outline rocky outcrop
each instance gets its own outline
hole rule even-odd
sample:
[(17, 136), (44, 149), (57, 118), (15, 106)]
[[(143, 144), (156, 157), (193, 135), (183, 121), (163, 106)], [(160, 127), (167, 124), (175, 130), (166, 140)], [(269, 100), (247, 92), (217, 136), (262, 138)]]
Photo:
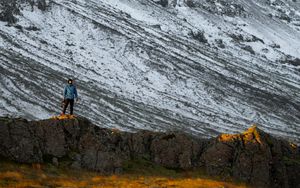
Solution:
[(294, 164), (292, 168), (295, 168), (295, 172), (300, 170), (300, 158), (299, 151), (296, 145), (291, 144), (285, 141), (279, 140), (261, 131), (254, 126), (250, 128), (244, 133), (235, 135), (227, 135), (225, 134), (221, 135), (215, 140), (211, 142), (207, 149), (201, 157), (206, 169), (209, 174), (227, 176), (231, 176), (257, 186), (260, 187), (296, 187), (300, 184), (292, 177), (300, 175), (296, 175), (289, 170), (290, 166), (287, 161), (293, 161)]
[(10, 24), (16, 23), (17, 22), (17, 18), (15, 16), (20, 14), (20, 8), (22, 3), (28, 3), (31, 7), (33, 12), (34, 8), (35, 4), (36, 5), (38, 9), (43, 10), (41, 11), (46, 11), (47, 7), (47, 5), (46, 0), (1, 0), (0, 3), (0, 21), (8, 22)]
[(59, 165), (64, 162), (71, 167), (88, 169), (98, 171), (104, 173), (118, 173), (122, 172), (124, 162), (131, 160), (142, 158), (168, 168), (188, 170), (186, 169), (193, 169), (204, 168), (209, 175), (216, 175), (224, 177), (232, 177), (244, 181), (257, 187), (296, 187), (299, 185), (300, 173), (300, 155), (297, 146), (275, 138), (254, 127), (241, 134), (233, 135), (221, 135), (215, 139), (200, 139), (177, 132), (169, 133), (159, 133), (147, 131), (140, 131), (136, 133), (121, 132), (116, 130), (101, 128), (92, 124), (86, 118), (79, 118), (67, 120), (48, 120), (28, 122), (27, 120), (21, 119), (0, 118), (0, 155), (11, 160), (26, 163), (45, 163), (50, 162), (55, 165)]
[(37, 0), (37, 6), (40, 10), (45, 11), (47, 7), (47, 4), (45, 0)]
[(18, 8), (16, 0), (3, 0), (1, 1), (0, 2), (0, 21), (4, 21), (10, 23), (15, 23), (17, 20), (15, 16), (13, 15), (17, 14), (21, 13), (20, 12), (19, 8)]

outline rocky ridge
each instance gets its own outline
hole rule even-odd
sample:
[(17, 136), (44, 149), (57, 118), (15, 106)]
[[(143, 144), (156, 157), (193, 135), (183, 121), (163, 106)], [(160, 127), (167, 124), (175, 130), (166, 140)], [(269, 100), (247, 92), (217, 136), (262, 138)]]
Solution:
[(52, 163), (59, 166), (62, 161), (67, 161), (71, 168), (80, 168), (98, 171), (104, 173), (122, 173), (124, 162), (141, 158), (162, 166), (168, 168), (185, 170), (194, 169), (205, 169), (206, 173), (210, 175), (216, 175), (224, 177), (232, 177), (239, 180), (244, 181), (256, 187), (298, 187), (300, 178), (300, 155), (298, 147), (286, 141), (278, 139), (262, 131), (255, 126), (249, 128), (246, 132), (234, 135), (224, 134), (212, 139), (202, 139), (177, 132), (159, 133), (161, 132), (140, 131), (135, 133), (123, 132), (111, 129), (101, 128), (92, 124), (89, 120), (80, 117), (75, 119), (56, 120), (29, 121), (22, 119), (0, 118), (0, 156), (15, 161), (23, 163)]

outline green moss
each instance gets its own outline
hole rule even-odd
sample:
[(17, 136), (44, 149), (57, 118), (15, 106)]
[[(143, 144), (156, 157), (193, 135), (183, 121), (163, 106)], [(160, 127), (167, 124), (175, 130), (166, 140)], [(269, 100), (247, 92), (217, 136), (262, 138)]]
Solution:
[(8, 186), (11, 182), (6, 179), (2, 179), (1, 181), (0, 179), (0, 187), (8, 187)]
[(160, 165), (156, 164), (152, 162), (146, 158), (140, 158), (138, 159), (130, 160), (123, 163), (123, 166), (124, 174), (140, 175), (145, 176), (155, 176), (173, 178), (186, 178), (184, 177), (193, 178), (200, 178), (198, 177), (205, 178), (211, 178), (206, 174), (205, 169), (201, 168), (185, 170), (179, 169), (174, 169), (166, 168)]
[(158, 175), (162, 176), (177, 177), (178, 175), (178, 174), (175, 169), (168, 169), (149, 161), (145, 159), (140, 159), (142, 158), (138, 159), (137, 159), (124, 162), (123, 165), (124, 173), (137, 174), (147, 175), (152, 176), (158, 176)]
[(72, 159), (67, 155), (63, 157), (58, 159), (59, 166), (63, 168), (68, 168), (72, 163)]

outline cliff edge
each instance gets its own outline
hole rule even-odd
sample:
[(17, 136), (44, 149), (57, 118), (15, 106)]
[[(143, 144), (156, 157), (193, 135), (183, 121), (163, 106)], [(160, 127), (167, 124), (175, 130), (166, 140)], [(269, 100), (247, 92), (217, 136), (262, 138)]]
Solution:
[(13, 119), (4, 117), (0, 119), (0, 156), (7, 159), (23, 163), (52, 163), (58, 165), (63, 161), (67, 161), (70, 167), (75, 168), (79, 168), (97, 171), (104, 173), (121, 173), (125, 162), (141, 158), (162, 166), (168, 168), (184, 170), (195, 169), (205, 169), (206, 173), (210, 175), (215, 175), (223, 177), (231, 177), (245, 182), (256, 187), (296, 187), (300, 185), (300, 156), (299, 147), (286, 141), (278, 139), (262, 131), (255, 126), (253, 126), (243, 133), (234, 135), (224, 134), (212, 139), (203, 139), (176, 132), (164, 133), (145, 131), (140, 131), (136, 133), (122, 132), (116, 130), (101, 128), (94, 125), (86, 119), (81, 117), (63, 120), (53, 119), (38, 121), (28, 121), (24, 119)]

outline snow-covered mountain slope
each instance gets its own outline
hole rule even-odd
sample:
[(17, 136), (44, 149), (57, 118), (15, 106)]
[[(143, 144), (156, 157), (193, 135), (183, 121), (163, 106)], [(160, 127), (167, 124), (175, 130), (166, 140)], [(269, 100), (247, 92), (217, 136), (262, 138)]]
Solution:
[(88, 117), (97, 124), (104, 127), (114, 127), (126, 130), (146, 129), (155, 130), (178, 130), (201, 136), (211, 136), (221, 132), (236, 132), (244, 129), (252, 123), (257, 123), (262, 130), (300, 142), (300, 74), (299, 70), (300, 46), (300, 1), (250, 0), (235, 1), (215, 0), (179, 0), (175, 1), (159, 0), (51, 0), (44, 11), (23, 1), (19, 4), (20, 14), (15, 17), (19, 20), (14, 24), (0, 21), (0, 115), (6, 114), (34, 119), (46, 118), (59, 113), (63, 87), (67, 78), (74, 78), (81, 98), (76, 107), (76, 113)]

